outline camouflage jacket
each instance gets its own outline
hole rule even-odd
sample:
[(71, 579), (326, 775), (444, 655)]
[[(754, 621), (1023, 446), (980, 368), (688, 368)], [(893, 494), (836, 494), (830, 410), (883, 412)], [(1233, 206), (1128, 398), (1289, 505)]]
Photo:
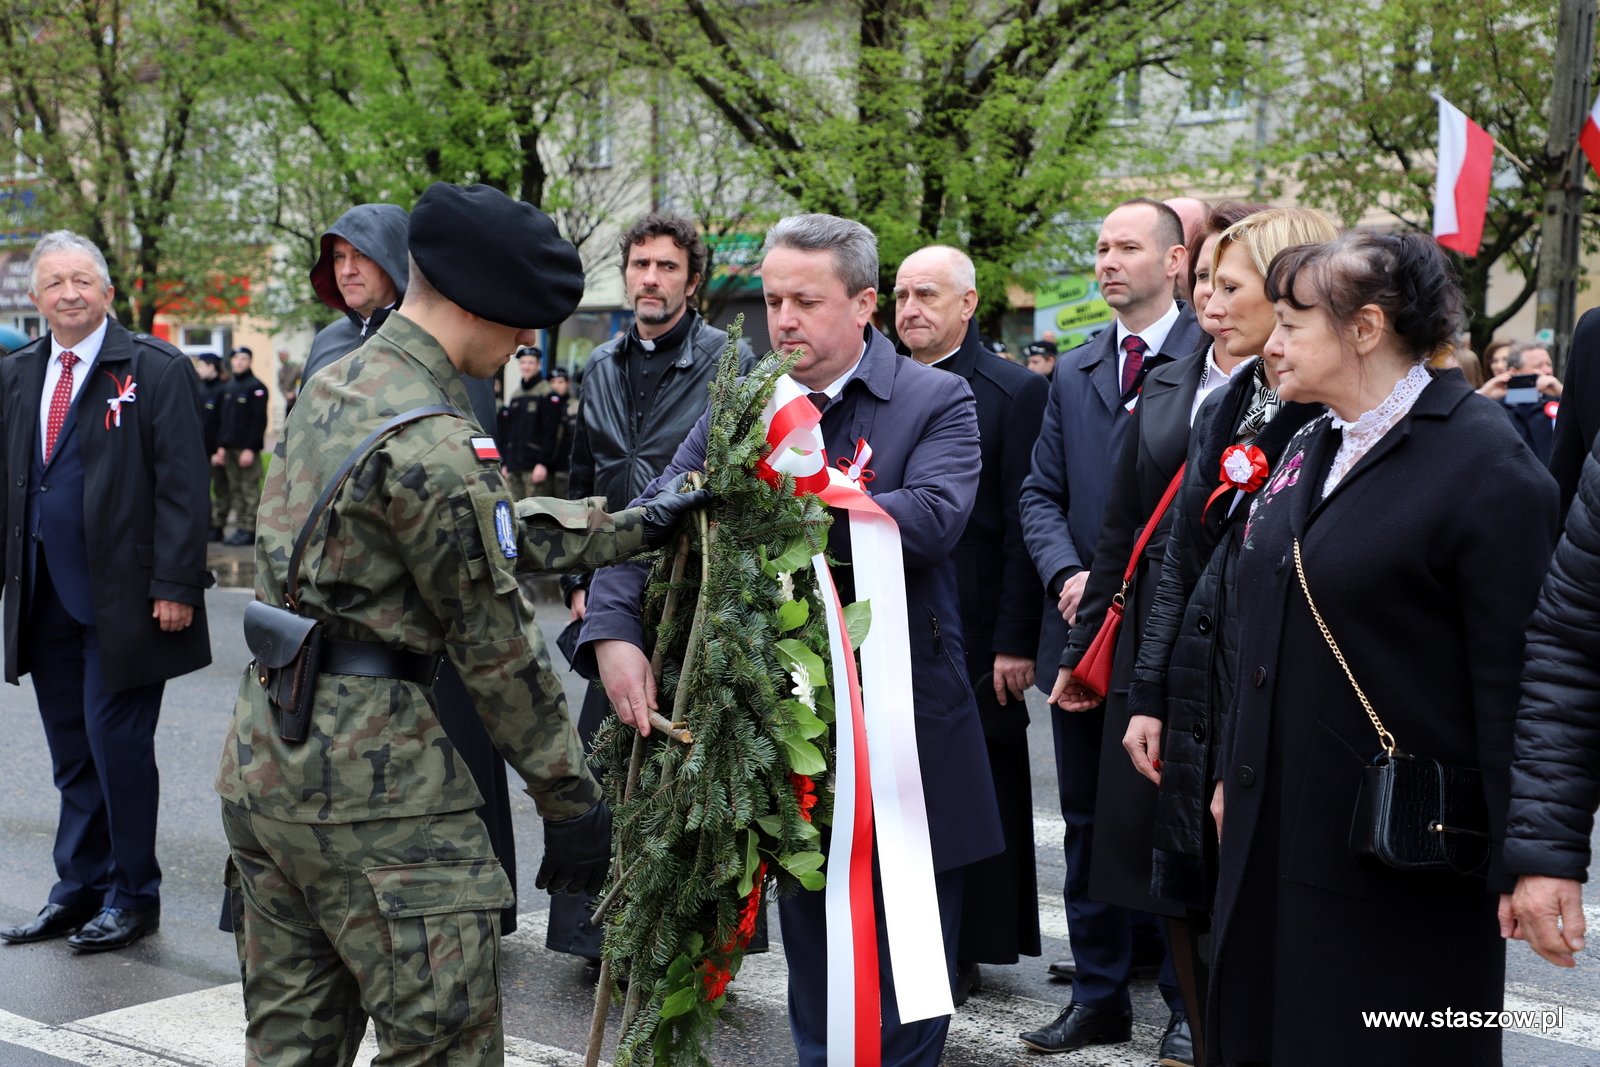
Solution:
[[(326, 638), (379, 643), (391, 649), (450, 655), (500, 753), (524, 779), (543, 817), (560, 820), (587, 812), (599, 797), (544, 641), (517, 586), (515, 571), (579, 571), (627, 558), (644, 550), (642, 508), (606, 515), (603, 500), (510, 499), (495, 459), (479, 459), (471, 440), (484, 434), (469, 414), (422, 418), (381, 439), (352, 470), (307, 546), (298, 588), (299, 613), (323, 621)], [(431, 688), (396, 679), (320, 674), (316, 684), (316, 712), (305, 744), (283, 744), (263, 688), (246, 668), (215, 783), (222, 798), (283, 821), (340, 823), (466, 810), (484, 802), (437, 719)], [(397, 312), (357, 352), (307, 383), (285, 427), (266, 480), (257, 526), (256, 597), (283, 607), (292, 544), (317, 497), (352, 450), (378, 425), (400, 412), (445, 402), (471, 412), (463, 384), (440, 344)]]

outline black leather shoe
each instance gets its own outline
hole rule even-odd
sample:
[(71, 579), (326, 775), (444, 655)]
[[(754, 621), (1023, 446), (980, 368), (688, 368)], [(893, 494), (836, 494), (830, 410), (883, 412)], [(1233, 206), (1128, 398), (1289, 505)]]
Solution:
[(1194, 1067), (1195, 1062), (1191, 1030), (1184, 1011), (1174, 1011), (1171, 1015), (1168, 1025), (1159, 1045), (1159, 1063), (1164, 1067)]
[(160, 923), (159, 908), (140, 911), (109, 907), (103, 909), (77, 933), (68, 938), (67, 945), (81, 952), (97, 952), (121, 949), (158, 930)]
[(1019, 1035), (1024, 1044), (1040, 1052), (1055, 1053), (1074, 1051), (1093, 1045), (1128, 1042), (1132, 1036), (1132, 1012), (1112, 1013), (1095, 1009), (1073, 1001), (1067, 1005), (1053, 1022), (1044, 1028)]
[(971, 995), (982, 991), (982, 982), (980, 970), (976, 963), (958, 960), (953, 997), (954, 1006), (961, 1007)]
[(239, 530), (227, 538), (222, 543), (226, 546), (238, 547), (255, 545), (255, 536), (253, 531), (247, 531)]
[[(1075, 960), (1067, 959), (1053, 962), (1048, 966), (1048, 973), (1053, 978), (1072, 980), (1078, 975)], [(1160, 969), (1160, 960), (1154, 963), (1136, 962), (1130, 972), (1131, 979), (1153, 980), (1158, 977)]]
[(221, 543), (224, 538), (224, 532), (222, 527), (210, 527), (208, 530), (207, 543)]
[(35, 919), (27, 923), (0, 930), (0, 940), (15, 944), (24, 944), (48, 940), (66, 936), (75, 932), (98, 913), (99, 909), (90, 907), (69, 907), (55, 903), (48, 903), (39, 913)]

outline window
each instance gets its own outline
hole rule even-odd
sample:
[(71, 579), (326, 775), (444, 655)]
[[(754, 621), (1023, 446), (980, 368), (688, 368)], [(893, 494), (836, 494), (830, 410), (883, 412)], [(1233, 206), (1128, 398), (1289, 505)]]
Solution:
[(580, 122), (580, 133), (583, 143), (582, 160), (583, 166), (589, 169), (602, 169), (611, 167), (613, 162), (613, 127), (609, 91), (603, 88), (588, 99), (588, 107)]
[(1192, 75), (1185, 85), (1180, 103), (1177, 121), (1180, 125), (1199, 124), (1242, 119), (1248, 116), (1243, 75), (1244, 62), (1243, 45), (1237, 43), (1230, 47), (1226, 42), (1214, 41), (1208, 56), (1195, 62)]
[(1141, 105), (1141, 95), (1140, 72), (1135, 69), (1118, 75), (1111, 84), (1108, 93), (1108, 124), (1112, 126), (1126, 126), (1135, 125), (1139, 122)]

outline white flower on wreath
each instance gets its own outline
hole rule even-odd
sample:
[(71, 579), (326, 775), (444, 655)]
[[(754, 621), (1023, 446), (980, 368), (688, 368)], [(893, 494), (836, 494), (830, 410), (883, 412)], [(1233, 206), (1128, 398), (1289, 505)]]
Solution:
[(786, 602), (794, 599), (793, 572), (779, 572), (777, 577), (780, 585), (781, 598), (781, 602)]
[(816, 706), (813, 688), (802, 670), (791, 671), (791, 678), (794, 683), (791, 694), (812, 712), (816, 713)]

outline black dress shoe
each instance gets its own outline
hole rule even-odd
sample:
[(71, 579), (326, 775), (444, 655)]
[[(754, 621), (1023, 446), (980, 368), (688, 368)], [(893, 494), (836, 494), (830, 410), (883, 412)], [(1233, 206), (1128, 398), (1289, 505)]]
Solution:
[(1019, 1035), (1024, 1044), (1040, 1052), (1055, 1053), (1074, 1051), (1092, 1045), (1128, 1042), (1132, 1036), (1132, 1012), (1114, 1013), (1094, 1009), (1073, 1001), (1067, 1005), (1053, 1022), (1041, 1029)]
[(238, 530), (222, 542), (226, 546), (238, 547), (255, 545), (255, 535), (253, 531), (248, 531)]
[(108, 907), (103, 909), (77, 933), (68, 938), (67, 945), (81, 952), (99, 952), (124, 948), (159, 929), (160, 921), (159, 909), (137, 911), (121, 908)]
[(1191, 1030), (1184, 1011), (1173, 1011), (1159, 1047), (1159, 1063), (1164, 1067), (1194, 1067), (1195, 1062)]
[[(1160, 962), (1159, 958), (1153, 963), (1136, 959), (1130, 973), (1131, 979), (1154, 980), (1159, 976)], [(1077, 975), (1075, 960), (1067, 959), (1053, 962), (1048, 966), (1048, 973), (1053, 978), (1073, 980)]]
[(954, 1007), (962, 1007), (971, 994), (982, 992), (982, 982), (980, 970), (976, 963), (958, 960), (953, 995)]
[(48, 940), (72, 934), (96, 915), (99, 909), (91, 907), (70, 907), (55, 903), (49, 903), (43, 908), (35, 919), (27, 923), (0, 930), (0, 938), (9, 943), (22, 944)]
[(208, 543), (221, 543), (224, 538), (224, 532), (222, 527), (209, 527), (207, 539)]

